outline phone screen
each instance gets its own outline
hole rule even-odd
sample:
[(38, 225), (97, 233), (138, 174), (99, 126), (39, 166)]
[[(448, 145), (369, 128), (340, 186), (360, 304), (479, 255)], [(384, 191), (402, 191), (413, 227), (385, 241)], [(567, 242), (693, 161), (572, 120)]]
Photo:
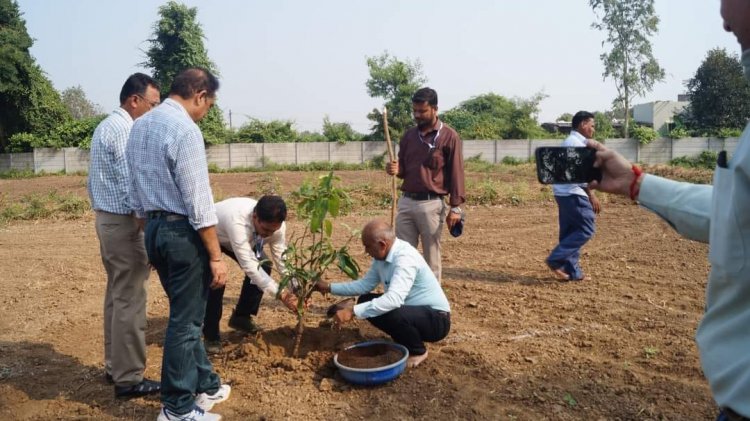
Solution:
[(585, 183), (595, 180), (601, 180), (601, 171), (593, 166), (595, 158), (595, 150), (587, 147), (538, 147), (535, 152), (538, 181), (543, 184), (572, 184)]

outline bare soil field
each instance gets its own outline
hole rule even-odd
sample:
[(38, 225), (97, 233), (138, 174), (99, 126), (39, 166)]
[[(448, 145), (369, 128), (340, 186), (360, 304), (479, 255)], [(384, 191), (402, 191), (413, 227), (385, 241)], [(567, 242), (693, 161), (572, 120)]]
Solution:
[[(364, 321), (334, 331), (323, 322), (326, 308), (338, 298), (315, 295), (302, 343), (302, 358), (290, 358), (295, 318), (276, 301), (266, 296), (258, 319), (264, 330), (255, 336), (243, 336), (225, 326), (239, 293), (242, 274), (231, 260), (223, 323), (224, 353), (211, 359), (218, 373), (233, 386), (232, 398), (214, 409), (228, 420), (442, 419), (572, 420), (576, 419), (651, 420), (712, 419), (717, 410), (700, 368), (694, 333), (702, 313), (708, 267), (706, 246), (680, 238), (664, 221), (628, 202), (606, 196), (594, 239), (583, 249), (582, 266), (591, 280), (566, 284), (553, 280), (543, 261), (557, 239), (557, 208), (551, 198), (513, 205), (466, 206), (468, 221), (462, 237), (443, 236), (444, 288), (452, 307), (452, 330), (445, 340), (428, 346), (430, 356), (421, 366), (406, 371), (392, 383), (370, 388), (347, 385), (338, 375), (331, 357), (348, 344), (385, 336)], [(158, 397), (118, 401), (103, 378), (102, 300), (105, 282), (91, 211), (78, 219), (11, 222), (0, 227), (0, 304), (0, 420), (154, 420), (159, 411)], [(387, 197), (388, 179), (381, 171), (341, 171), (343, 185), (354, 186), (355, 206), (337, 221), (357, 229), (372, 218), (389, 218), (389, 204), (377, 207), (372, 197)], [(286, 195), (315, 173), (278, 173), (211, 174), (216, 199), (274, 192)], [(147, 377), (158, 379), (169, 304), (154, 273), (149, 282)], [(86, 196), (84, 176), (52, 176), (21, 180), (0, 180), (0, 192), (10, 199), (31, 193), (62, 192)], [(512, 180), (517, 175), (472, 173), (468, 178)], [(363, 270), (370, 266), (358, 240), (352, 247)], [(528, 192), (543, 189), (527, 174)], [(301, 227), (292, 214), (289, 232)], [(344, 229), (338, 229), (337, 238), (343, 242)]]

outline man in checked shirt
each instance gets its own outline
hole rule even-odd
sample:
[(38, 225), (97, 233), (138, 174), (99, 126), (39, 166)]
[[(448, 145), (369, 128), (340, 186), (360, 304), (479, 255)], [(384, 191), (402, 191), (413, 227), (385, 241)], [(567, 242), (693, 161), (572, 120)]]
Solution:
[(162, 408), (157, 420), (219, 420), (222, 416), (208, 412), (214, 405), (227, 399), (232, 388), (223, 384), (211, 365), (200, 337), (209, 289), (224, 287), (228, 269), (223, 261), (216, 231), (217, 217), (210, 185), (203, 136), (196, 123), (205, 117), (215, 101), (219, 82), (207, 69), (189, 67), (174, 78), (168, 97), (162, 104), (134, 124), (127, 147), (127, 157), (132, 179), (131, 198), (133, 207), (140, 218), (146, 217), (145, 244), (150, 264), (156, 269), (169, 301), (170, 308), (162, 361), (161, 396)]
[(159, 392), (159, 383), (143, 378), (146, 360), (145, 330), (146, 326), (146, 282), (149, 276), (148, 262), (144, 246), (143, 233), (138, 224), (128, 199), (130, 179), (125, 154), (126, 144), (134, 121), (160, 103), (159, 87), (151, 77), (141, 73), (135, 73), (126, 80), (120, 92), (120, 106), (98, 125), (93, 135), (88, 182), (88, 190), (92, 206), (96, 213), (96, 231), (100, 244), (100, 253), (107, 276), (107, 282), (104, 301), (104, 326), (105, 376), (108, 382), (115, 384), (115, 395), (121, 399)]

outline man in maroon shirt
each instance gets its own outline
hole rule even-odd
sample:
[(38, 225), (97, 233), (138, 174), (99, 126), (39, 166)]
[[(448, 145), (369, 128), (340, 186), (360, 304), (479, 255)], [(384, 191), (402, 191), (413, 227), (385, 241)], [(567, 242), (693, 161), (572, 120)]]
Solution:
[[(440, 241), (444, 222), (451, 228), (463, 218), (460, 206), (465, 200), (462, 143), (456, 131), (441, 121), (437, 116), (438, 98), (435, 90), (426, 87), (418, 90), (412, 97), (413, 113), (417, 126), (406, 131), (399, 144), (398, 161), (387, 163), (386, 170), (389, 175), (396, 175), (404, 180), (401, 187), (402, 195), (399, 201), (396, 228), (397, 237), (416, 247), (421, 239), (424, 257), (437, 278), (441, 282), (441, 272)], [(443, 199), (448, 194), (450, 210)]]

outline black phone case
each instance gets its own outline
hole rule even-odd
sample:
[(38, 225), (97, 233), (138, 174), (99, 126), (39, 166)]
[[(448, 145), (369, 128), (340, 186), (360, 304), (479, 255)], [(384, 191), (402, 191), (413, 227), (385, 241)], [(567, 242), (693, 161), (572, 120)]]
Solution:
[[(593, 167), (595, 156), (595, 150), (583, 147), (540, 147), (535, 150), (536, 168), (538, 181), (543, 184), (572, 184), (587, 183), (594, 180), (601, 181), (602, 177), (601, 170)], [(570, 169), (571, 167), (576, 168), (575, 174), (579, 177), (570, 177), (566, 176), (566, 169)], [(572, 159), (568, 156), (570, 152), (577, 152), (581, 155), (576, 159)], [(574, 163), (579, 160), (578, 166)]]

